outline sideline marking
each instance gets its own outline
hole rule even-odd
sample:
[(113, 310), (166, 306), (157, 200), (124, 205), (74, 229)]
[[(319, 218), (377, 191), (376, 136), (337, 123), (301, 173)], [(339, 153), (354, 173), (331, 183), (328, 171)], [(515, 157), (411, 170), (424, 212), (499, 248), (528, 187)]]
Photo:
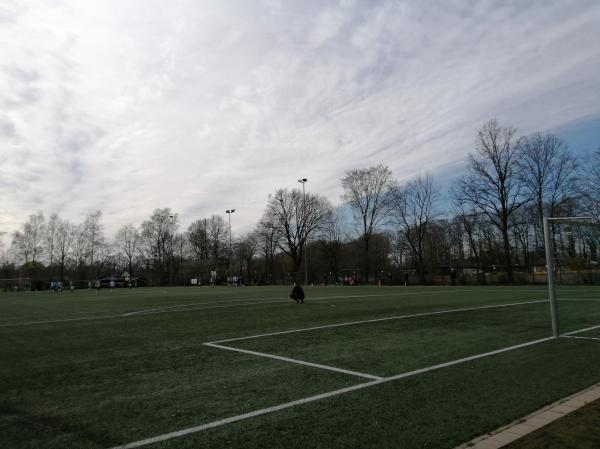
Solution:
[(319, 326), (268, 333), (254, 335), (221, 340), (209, 342), (215, 344), (230, 342), (284, 334), (302, 332), (314, 330), (339, 327), (359, 324), (402, 319), (435, 315), (467, 311), (497, 308), (514, 306), (548, 302), (548, 300), (536, 300), (531, 301), (494, 305), (482, 306), (444, 310), (438, 311), (388, 317), (373, 319), (349, 322)]
[(203, 343), (203, 345), (215, 348), (248, 354), (293, 363), (317, 368), (351, 375), (374, 380), (379, 380), (383, 379), (382, 377), (334, 367), (333, 366), (325, 365), (279, 356), (272, 354), (259, 352), (210, 343)]
[(574, 335), (592, 330), (594, 330), (600, 328), (600, 325), (596, 325), (591, 327), (590, 327), (579, 330), (568, 332), (561, 335), (562, 337)]
[(209, 429), (290, 408), (312, 402), (366, 388), (388, 382), (405, 378), (478, 359), (545, 342), (556, 339), (553, 337), (547, 337), (542, 339), (536, 340), (505, 348), (459, 359), (452, 361), (424, 368), (369, 382), (360, 384), (289, 402), (243, 414), (180, 430), (133, 442), (124, 445), (116, 446), (110, 449), (131, 449), (203, 431)]
[(0, 327), (10, 327), (31, 325), (44, 324), (49, 324), (67, 322), (75, 321), (92, 320), (106, 319), (122, 317), (122, 315), (106, 315), (102, 316), (81, 317), (75, 318), (54, 320), (42, 321), (25, 322), (15, 323), (1, 324)]
[(596, 340), (600, 340), (600, 337), (588, 337), (582, 336), (568, 335), (564, 335), (560, 337), (566, 338), (579, 339)]
[[(104, 315), (51, 320), (23, 322), (0, 324), (0, 328), (43, 324), (52, 324), (66, 322), (88, 320), (105, 319), (120, 318), (134, 316), (131, 312), (115, 315)], [(163, 310), (152, 312), (136, 314), (142, 316), (163, 313), (171, 313), (198, 310), (203, 310), (225, 308), (238, 307), (267, 304), (274, 304), (287, 305), (290, 301), (285, 299), (278, 299), (280, 300), (256, 302), (241, 304), (236, 304), (207, 307), (198, 307), (181, 309)], [(382, 296), (396, 296), (419, 295), (442, 292), (442, 291), (414, 292), (375, 295), (337, 296), (333, 297), (317, 297), (311, 301), (322, 301), (330, 299), (359, 299), (367, 297)], [(475, 290), (453, 290), (453, 292), (460, 293), (467, 291), (477, 291)]]
[[(245, 302), (248, 304), (235, 304), (230, 307), (257, 304), (267, 304), (279, 302), (288, 302), (287, 298), (274, 300), (276, 298), (249, 298), (245, 299), (233, 299), (208, 302), (181, 304), (134, 311), (123, 314), (123, 316), (128, 316), (138, 314), (150, 314), (152, 312), (170, 309), (179, 309), (177, 310), (167, 310), (175, 312), (182, 310), (200, 310), (203, 308), (198, 308), (180, 309), (184, 307), (241, 302)], [(347, 300), (378, 297), (392, 297), (412, 295), (421, 295), (433, 293), (444, 293), (447, 291), (441, 290), (436, 291), (420, 292), (410, 292), (379, 294), (363, 295), (327, 296), (318, 296), (310, 299), (310, 302), (334, 299), (349, 299)], [(452, 293), (457, 293), (470, 292), (475, 291), (470, 289), (452, 291)]]

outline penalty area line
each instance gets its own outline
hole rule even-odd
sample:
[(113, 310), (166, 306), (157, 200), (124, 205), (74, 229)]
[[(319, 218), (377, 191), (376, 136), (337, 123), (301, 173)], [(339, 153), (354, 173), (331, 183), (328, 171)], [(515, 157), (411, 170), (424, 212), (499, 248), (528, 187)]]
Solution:
[(332, 366), (314, 363), (271, 354), (237, 348), (211, 343), (203, 343), (203, 345), (219, 349), (227, 350), (262, 357), (269, 358), (277, 360), (321, 369), (355, 376), (375, 380), (379, 380), (383, 379), (382, 377), (334, 367)]
[(344, 394), (388, 382), (397, 380), (452, 366), (522, 348), (538, 344), (552, 340), (556, 340), (554, 336), (532, 341), (484, 353), (479, 354), (424, 368), (360, 384), (285, 403), (243, 414), (180, 430), (133, 442), (111, 448), (112, 449), (131, 449), (168, 440), (175, 438), (200, 432), (225, 425), (287, 409), (309, 403)]
[(506, 304), (500, 304), (453, 309), (449, 309), (438, 311), (418, 313), (417, 314), (403, 315), (364, 320), (348, 322), (304, 328), (253, 335), (209, 342), (209, 343), (216, 344), (231, 342), (285, 334), (340, 327), (361, 324), (403, 319), (429, 316), (460, 312), (481, 310), (499, 308), (548, 302), (548, 300), (536, 300), (532, 301), (519, 302)]

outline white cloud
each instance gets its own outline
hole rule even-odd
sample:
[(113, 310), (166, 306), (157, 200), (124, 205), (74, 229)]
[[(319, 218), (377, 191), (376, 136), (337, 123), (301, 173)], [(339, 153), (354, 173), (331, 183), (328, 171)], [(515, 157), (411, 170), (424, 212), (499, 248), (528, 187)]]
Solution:
[(236, 207), (235, 227), (249, 229), (260, 217), (268, 194), (281, 187), (295, 187), (298, 176), (310, 178), (306, 187), (339, 202), (341, 177), (346, 169), (386, 163), (401, 180), (421, 171), (445, 173), (472, 149), (475, 132), (484, 120), (494, 117), (525, 132), (554, 128), (600, 111), (600, 28), (600, 4), (594, 1), (558, 2), (477, 2), (467, 7), (465, 2), (278, 2), (108, 1), (67, 0), (63, 2), (12, 2), (0, 10), (0, 176), (0, 230), (12, 231), (34, 210), (55, 211), (78, 222), (92, 209), (102, 208), (109, 231), (129, 222), (139, 224), (157, 207), (171, 207), (181, 214), (184, 226), (194, 219)]

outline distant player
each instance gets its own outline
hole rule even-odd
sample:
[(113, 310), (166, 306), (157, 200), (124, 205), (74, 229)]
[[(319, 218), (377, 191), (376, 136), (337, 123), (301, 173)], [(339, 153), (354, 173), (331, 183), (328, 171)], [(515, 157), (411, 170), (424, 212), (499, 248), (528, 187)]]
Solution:
[(69, 288), (70, 288), (70, 292), (73, 293), (74, 293), (75, 286), (74, 285), (73, 281), (70, 281)]
[(95, 282), (95, 285), (96, 293), (94, 294), (98, 295), (100, 293), (100, 289), (101, 285), (99, 280), (98, 278)]
[(111, 280), (110, 283), (110, 292), (112, 293), (113, 290), (115, 286), (115, 284), (114, 280)]
[(300, 286), (297, 282), (294, 282), (294, 286), (292, 291), (290, 295), (290, 298), (294, 300), (297, 304), (300, 303), (304, 303), (305, 295), (302, 288)]

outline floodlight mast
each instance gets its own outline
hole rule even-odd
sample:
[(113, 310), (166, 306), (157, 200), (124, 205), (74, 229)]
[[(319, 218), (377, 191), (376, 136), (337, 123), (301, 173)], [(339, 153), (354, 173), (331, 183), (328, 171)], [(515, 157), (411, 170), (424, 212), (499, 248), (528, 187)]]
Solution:
[(173, 287), (173, 229), (174, 215), (170, 213), (169, 217), (170, 225), (170, 247), (171, 245), (170, 252), (170, 287)]
[[(303, 194), (303, 210), (304, 220), (306, 220), (306, 204), (305, 183), (307, 182), (307, 178), (301, 178), (297, 181), (302, 184)], [(307, 257), (307, 238), (306, 238), (303, 249), (304, 251), (304, 259), (305, 277), (305, 281), (304, 283), (306, 287), (308, 284), (308, 280)]]
[(232, 260), (232, 245), (231, 224), (231, 214), (235, 212), (235, 209), (229, 209), (225, 211), (228, 215), (229, 227), (229, 272), (228, 279), (229, 277), (229, 282), (231, 285), (232, 272), (232, 268), (231, 264)]
[(549, 295), (552, 326), (553, 337), (557, 338), (559, 335), (559, 329), (557, 315), (555, 280), (555, 267), (554, 260), (555, 258), (553, 242), (550, 231), (550, 223), (567, 223), (583, 225), (600, 225), (591, 217), (544, 217), (543, 222), (544, 238), (546, 254), (547, 276)]

